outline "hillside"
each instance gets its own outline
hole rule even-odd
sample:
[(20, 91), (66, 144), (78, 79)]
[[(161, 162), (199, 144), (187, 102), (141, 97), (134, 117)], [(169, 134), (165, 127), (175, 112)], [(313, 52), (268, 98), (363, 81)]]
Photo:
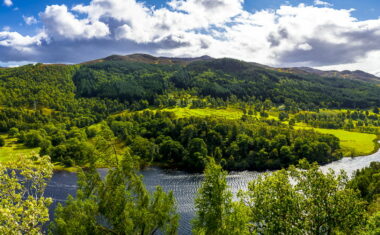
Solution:
[(374, 75), (360, 70), (352, 71), (346, 70), (342, 71), (338, 71), (334, 70), (326, 71), (316, 69), (307, 67), (297, 67), (293, 68), (283, 68), (279, 70), (284, 71), (291, 73), (300, 74), (306, 75), (309, 74), (317, 75), (323, 77), (328, 77), (332, 78), (336, 77), (341, 78), (355, 80), (374, 83), (379, 84), (380, 82), (380, 77), (378, 77), (378, 74)]
[[(183, 90), (194, 89), (197, 95), (225, 99), (233, 95), (240, 99), (245, 99), (252, 97), (262, 100), (269, 99), (273, 102), (279, 104), (292, 101), (301, 104), (305, 104), (313, 106), (359, 108), (378, 106), (380, 102), (379, 93), (379, 88), (369, 83), (337, 77), (328, 78), (313, 74), (297, 74), (286, 72), (279, 72), (261, 65), (230, 59), (196, 59), (192, 62), (187, 61), (187, 65), (172, 62), (180, 60), (176, 59), (170, 60), (148, 56), (143, 56), (148, 62), (137, 62), (125, 59), (125, 57), (112, 57), (100, 62), (82, 65), (73, 78), (79, 95), (87, 97), (105, 97), (126, 100), (131, 102), (142, 99), (148, 100), (149, 104), (153, 104), (154, 96), (169, 93), (174, 90)], [(138, 57), (140, 61), (142, 55), (132, 55), (133, 59)]]
[[(40, 155), (49, 155), (53, 161), (68, 166), (81, 166), (92, 163), (98, 166), (108, 166), (114, 164), (110, 156), (122, 154), (128, 149), (141, 158), (142, 164), (147, 165), (154, 163), (170, 167), (176, 167), (189, 171), (203, 171), (205, 157), (212, 156), (224, 162), (225, 170), (257, 170), (276, 169), (296, 163), (303, 158), (323, 164), (341, 158), (343, 154), (352, 156), (373, 150), (372, 140), (378, 132), (380, 124), (378, 115), (363, 111), (348, 114), (343, 111), (333, 115), (319, 114), (321, 108), (371, 109), (378, 113), (380, 88), (372, 83), (343, 78), (324, 77), (313, 74), (298, 74), (275, 70), (269, 67), (228, 58), (214, 59), (207, 57), (187, 59), (157, 57), (137, 54), (128, 56), (112, 56), (99, 60), (77, 65), (48, 65), (38, 64), (0, 70), (0, 132), (4, 139), (0, 159), (7, 160), (19, 152), (39, 151)], [(365, 146), (351, 151), (342, 138), (328, 134), (348, 132), (314, 132), (325, 128), (342, 129), (372, 134), (369, 141), (364, 142)], [(305, 116), (301, 111), (312, 112)]]
[[(115, 100), (120, 102), (137, 103), (143, 101), (150, 105), (159, 105), (164, 98), (159, 96), (169, 96), (174, 92), (190, 93), (194, 96), (225, 100), (235, 97), (239, 100), (257, 99), (262, 101), (269, 100), (277, 105), (286, 104), (295, 104), (301, 108), (325, 107), (332, 108), (369, 108), (375, 106), (380, 106), (380, 87), (376, 86), (371, 83), (338, 77), (324, 77), (311, 72), (297, 73), (289, 71), (275, 71), (271, 68), (258, 64), (231, 59), (213, 59), (209, 57), (204, 57), (188, 59), (157, 57), (141, 54), (135, 54), (127, 56), (112, 56), (78, 65), (30, 65), (0, 70), (0, 105), (7, 106), (21, 106), (29, 108), (44, 107), (61, 110), (73, 105), (74, 100), (81, 98), (95, 98)], [(348, 75), (359, 74), (364, 75), (359, 71)]]
[(192, 62), (202, 60), (210, 60), (214, 59), (208, 56), (205, 56), (193, 58), (182, 58), (160, 57), (155, 57), (151, 55), (145, 54), (132, 54), (130, 55), (124, 55), (126, 56), (118, 55), (112, 55), (104, 58), (91, 61), (84, 62), (81, 64), (93, 64), (102, 62), (113, 61), (139, 62), (143, 63), (154, 64), (159, 64), (170, 65), (175, 64), (186, 65)]
[[(342, 71), (338, 71), (334, 70), (326, 71), (316, 69), (308, 67), (277, 68), (276, 68), (261, 64), (252, 62), (246, 62), (253, 67), (261, 68), (270, 70), (274, 70), (280, 72), (284, 72), (296, 74), (301, 75), (317, 75), (323, 77), (338, 78), (342, 78), (361, 81), (375, 83), (380, 83), (380, 77), (360, 70), (352, 71), (346, 70)], [(115, 61), (138, 62), (152, 64), (175, 65), (180, 65), (185, 66), (193, 62), (198, 61), (210, 61), (217, 60), (211, 57), (206, 56), (191, 58), (162, 57), (155, 57), (151, 55), (145, 54), (133, 54), (124, 56), (120, 55), (112, 55), (104, 58), (91, 61), (84, 62), (81, 64), (92, 64), (104, 62)]]

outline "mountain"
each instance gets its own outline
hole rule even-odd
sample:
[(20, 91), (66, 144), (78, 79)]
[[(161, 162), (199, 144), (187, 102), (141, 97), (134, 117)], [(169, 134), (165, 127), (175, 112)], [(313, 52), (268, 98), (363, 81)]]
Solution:
[(378, 77), (374, 75), (360, 70), (352, 71), (346, 70), (342, 71), (338, 71), (334, 70), (326, 71), (316, 69), (307, 67), (296, 67), (292, 68), (284, 68), (278, 69), (279, 71), (292, 73), (299, 74), (310, 74), (317, 75), (323, 77), (335, 77), (349, 79), (362, 81), (374, 83), (380, 83), (380, 77)]
[(143, 54), (135, 54), (127, 56), (113, 56), (83, 64), (73, 77), (76, 88), (77, 95), (83, 97), (93, 97), (125, 100), (132, 103), (144, 100), (151, 104), (156, 104), (158, 95), (168, 95), (174, 91), (194, 92), (192, 94), (201, 97), (209, 97), (226, 100), (234, 96), (239, 99), (244, 100), (255, 98), (263, 101), (268, 99), (277, 104), (293, 102), (311, 107), (333, 107), (360, 108), (380, 106), (380, 88), (369, 82), (365, 82), (360, 79), (348, 79), (341, 76), (327, 77), (321, 76), (311, 71), (306, 71), (299, 69), (278, 69), (255, 63), (246, 62), (230, 58), (214, 59), (207, 56), (189, 59), (179, 58), (156, 57)]
[[(14, 107), (31, 107), (38, 106), (61, 110), (71, 109), (76, 101), (81, 102), (93, 98), (107, 102), (120, 101), (132, 107), (166, 105), (165, 102), (176, 103), (189, 96), (213, 100), (217, 102), (231, 100), (238, 101), (269, 100), (277, 105), (284, 104), (293, 104), (303, 108), (327, 107), (336, 108), (361, 108), (380, 107), (380, 88), (367, 80), (375, 78), (362, 72), (346, 72), (345, 76), (341, 75), (332, 77), (327, 77), (317, 74), (318, 70), (306, 69), (278, 69), (263, 65), (228, 58), (216, 59), (206, 56), (195, 58), (177, 58), (159, 57), (143, 54), (134, 54), (125, 56), (116, 55), (75, 65), (48, 65), (38, 64), (21, 66), (17, 68), (10, 68), (0, 69), (0, 105)], [(347, 76), (354, 76), (353, 73), (369, 79), (347, 79)], [(175, 94), (181, 94), (182, 98)]]
[(210, 60), (214, 59), (208, 56), (205, 56), (193, 58), (182, 58), (160, 57), (155, 57), (151, 55), (145, 54), (132, 54), (130, 55), (124, 55), (126, 56), (118, 55), (112, 55), (105, 58), (95, 60), (82, 63), (83, 64), (91, 64), (110, 61), (121, 61), (138, 62), (152, 64), (158, 64), (169, 65), (173, 64), (186, 65), (192, 62), (202, 60)]
[[(362, 81), (374, 83), (380, 83), (380, 77), (359, 70), (353, 71), (347, 71), (349, 70), (341, 71), (332, 70), (330, 71), (325, 71), (307, 67), (278, 68), (268, 66), (253, 62), (246, 62), (254, 67), (259, 68), (270, 69), (282, 72), (305, 75), (317, 75), (323, 77), (331, 77), (335, 78), (337, 77), (342, 78)], [(198, 61), (207, 61), (216, 60), (213, 58), (205, 55), (200, 57), (190, 58), (163, 57), (156, 57), (151, 55), (145, 54), (133, 54), (129, 55), (112, 55), (104, 58), (86, 62), (81, 64), (92, 64), (110, 61), (121, 61), (138, 62), (151, 64), (172, 65), (180, 65), (184, 66), (188, 65), (193, 62)]]

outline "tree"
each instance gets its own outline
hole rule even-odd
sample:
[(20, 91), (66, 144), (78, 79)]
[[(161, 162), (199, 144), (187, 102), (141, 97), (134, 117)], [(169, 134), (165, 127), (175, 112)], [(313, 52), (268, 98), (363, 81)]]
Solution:
[(248, 187), (248, 190), (243, 197), (243, 200), (250, 209), (250, 224), (252, 224), (254, 230), (260, 234), (302, 234), (302, 219), (303, 221), (301, 206), (300, 207), (301, 196), (296, 191), (290, 183), (289, 174), (286, 170), (281, 170), (271, 173), (273, 174), (266, 174), (251, 182)]
[(214, 160), (211, 157), (205, 169), (205, 178), (199, 190), (198, 195), (195, 201), (195, 205), (197, 212), (195, 219), (193, 221), (193, 234), (205, 234), (209, 235), (218, 234), (248, 234), (247, 219), (248, 219), (246, 207), (239, 203), (232, 202), (232, 195), (227, 186), (226, 177), (227, 173), (222, 170), (221, 166), (216, 164)]
[(115, 168), (110, 169), (105, 179), (101, 179), (99, 174), (94, 167), (86, 172), (79, 173), (79, 188), (76, 199), (69, 197), (68, 202), (65, 206), (58, 206), (55, 215), (55, 219), (50, 228), (51, 234), (156, 234), (159, 230), (165, 234), (176, 234), (178, 225), (178, 216), (175, 210), (175, 201), (172, 193), (165, 193), (159, 186), (153, 194), (147, 191), (141, 179), (137, 172), (139, 160), (127, 153), (119, 164)]
[(279, 115), (279, 119), (280, 121), (284, 121), (288, 119), (289, 117), (288, 113), (286, 112), (280, 112)]
[(375, 214), (369, 217), (365, 227), (363, 231), (361, 231), (360, 235), (376, 235), (380, 234), (380, 211), (377, 211)]
[(15, 161), (8, 164), (0, 163), (0, 234), (42, 234), (42, 227), (49, 219), (48, 209), (53, 199), (44, 197), (44, 192), (48, 182), (52, 176), (53, 172), (53, 166), (50, 161), (50, 157), (44, 157), (34, 156), (33, 158), (21, 156)]
[(25, 135), (25, 146), (32, 148), (37, 147), (42, 143), (43, 139), (39, 131), (33, 130), (29, 132)]
[(301, 161), (300, 166), (304, 169), (299, 169), (292, 166), (287, 170), (283, 170), (265, 175), (250, 183), (248, 192), (241, 198), (249, 207), (251, 211), (250, 223), (260, 234), (330, 234), (339, 233), (348, 234), (360, 227), (364, 223), (365, 204), (356, 191), (347, 186), (348, 179), (345, 173), (336, 174), (331, 170), (326, 174), (322, 172), (317, 164), (311, 165), (304, 161)]
[(380, 197), (380, 162), (371, 162), (370, 166), (362, 169), (355, 172), (354, 178), (351, 180), (350, 185), (352, 188), (360, 191), (362, 197), (368, 201), (370, 203), (378, 197)]
[(375, 114), (379, 114), (380, 113), (380, 109), (376, 107), (374, 109), (373, 107), (373, 111)]
[(186, 152), (180, 142), (169, 139), (170, 140), (165, 140), (162, 144), (161, 142), (159, 152), (161, 156), (162, 161), (163, 160), (167, 160), (166, 161), (178, 164), (181, 162), (186, 154)]
[(10, 137), (16, 137), (19, 133), (19, 129), (14, 127), (12, 128), (8, 131), (9, 138)]
[(140, 136), (136, 136), (134, 139), (132, 145), (131, 143), (131, 148), (134, 154), (134, 155), (139, 156), (141, 160), (146, 161), (144, 162), (149, 164), (149, 163), (153, 162), (158, 154), (159, 148), (158, 150), (158, 146), (147, 139)]
[(3, 147), (5, 144), (5, 139), (2, 137), (0, 137), (0, 147)]

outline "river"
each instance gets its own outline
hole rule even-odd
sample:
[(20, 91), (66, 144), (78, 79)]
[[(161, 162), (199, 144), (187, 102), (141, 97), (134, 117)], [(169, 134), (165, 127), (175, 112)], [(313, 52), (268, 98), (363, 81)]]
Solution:
[[(202, 180), (202, 174), (194, 174), (178, 171), (169, 171), (154, 167), (140, 171), (144, 177), (144, 181), (148, 189), (149, 190), (153, 190), (157, 185), (161, 185), (165, 191), (172, 191), (177, 201), (177, 210), (181, 217), (180, 221), (179, 234), (191, 234), (191, 226), (190, 222), (193, 217), (195, 212), (194, 207), (194, 199), (199, 186)], [(55, 207), (57, 202), (64, 202), (69, 193), (74, 196), (77, 188), (76, 183), (77, 179), (75, 173), (61, 171), (54, 174), (46, 190), (45, 196), (51, 197), (55, 200), (51, 208)], [(336, 171), (345, 170), (350, 177), (356, 170), (369, 166), (370, 163), (374, 161), (380, 161), (380, 150), (377, 153), (367, 156), (352, 158), (344, 158), (321, 167), (324, 171), (330, 168)], [(231, 191), (236, 192), (247, 187), (248, 183), (257, 177), (261, 172), (242, 171), (244, 172), (232, 172), (228, 175), (227, 180), (230, 187)], [(101, 174), (105, 175), (107, 170), (105, 169), (100, 169)]]

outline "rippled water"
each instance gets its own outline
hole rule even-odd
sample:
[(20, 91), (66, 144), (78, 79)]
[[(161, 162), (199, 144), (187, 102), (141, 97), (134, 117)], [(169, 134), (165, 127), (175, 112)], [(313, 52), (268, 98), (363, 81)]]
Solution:
[[(191, 230), (191, 226), (190, 222), (195, 213), (194, 206), (194, 199), (197, 191), (202, 180), (202, 174), (194, 174), (178, 171), (166, 171), (159, 168), (151, 167), (140, 172), (144, 177), (144, 181), (148, 189), (149, 190), (153, 190), (157, 185), (161, 185), (165, 191), (172, 191), (177, 201), (178, 212), (181, 216), (179, 234), (190, 234)], [(65, 172), (56, 172), (48, 186), (46, 192), (46, 196), (52, 197), (54, 200), (52, 207), (55, 207), (57, 202), (64, 202), (68, 194), (75, 195), (77, 178), (75, 173)], [(337, 171), (343, 169), (351, 176), (354, 171), (369, 166), (370, 163), (374, 161), (380, 161), (380, 151), (372, 155), (354, 158), (345, 158), (321, 167), (324, 170), (331, 168)], [(246, 189), (248, 183), (257, 177), (261, 173), (257, 172), (244, 171), (242, 172), (231, 172), (227, 178), (228, 184), (233, 192), (237, 192), (241, 189)], [(107, 170), (105, 169), (100, 169), (100, 172), (104, 175)]]

